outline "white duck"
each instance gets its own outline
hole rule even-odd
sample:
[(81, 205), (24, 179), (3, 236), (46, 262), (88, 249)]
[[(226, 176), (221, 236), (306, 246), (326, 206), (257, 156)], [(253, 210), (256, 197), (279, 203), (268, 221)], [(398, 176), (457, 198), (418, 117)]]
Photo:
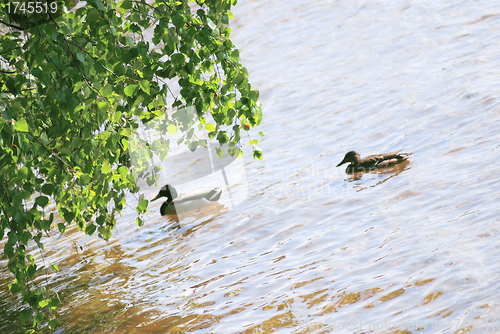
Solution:
[(162, 197), (167, 197), (167, 200), (162, 205), (160, 209), (161, 215), (176, 215), (179, 213), (184, 213), (193, 210), (199, 209), (205, 206), (212, 205), (220, 199), (222, 192), (222, 188), (215, 188), (211, 190), (206, 190), (188, 193), (180, 196), (178, 194), (174, 187), (170, 185), (164, 185), (161, 189), (156, 197), (150, 201), (154, 201)]

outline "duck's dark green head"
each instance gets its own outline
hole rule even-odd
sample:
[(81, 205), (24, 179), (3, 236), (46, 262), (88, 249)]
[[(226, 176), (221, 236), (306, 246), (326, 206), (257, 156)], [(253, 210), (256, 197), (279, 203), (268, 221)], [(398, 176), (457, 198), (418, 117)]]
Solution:
[(349, 151), (345, 156), (344, 159), (335, 167), (338, 167), (344, 164), (349, 162), (355, 164), (356, 164), (361, 160), (359, 155), (357, 152), (353, 151)]
[(167, 185), (163, 186), (155, 198), (154, 198), (150, 201), (154, 201), (162, 197), (167, 197), (167, 202), (169, 203), (173, 201), (174, 199), (178, 197), (178, 194), (174, 187), (170, 185)]

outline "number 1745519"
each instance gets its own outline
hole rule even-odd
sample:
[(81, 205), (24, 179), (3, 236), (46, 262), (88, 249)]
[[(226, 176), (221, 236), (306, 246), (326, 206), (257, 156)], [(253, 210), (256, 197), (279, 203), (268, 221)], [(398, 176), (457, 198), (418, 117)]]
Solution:
[(8, 13), (14, 13), (18, 14), (22, 13), (24, 15), (36, 13), (38, 14), (45, 13), (45, 14), (49, 13), (53, 14), (58, 11), (58, 3), (54, 1), (49, 3), (40, 1), (28, 2), (17, 2), (11, 1), (6, 3), (6, 8)]

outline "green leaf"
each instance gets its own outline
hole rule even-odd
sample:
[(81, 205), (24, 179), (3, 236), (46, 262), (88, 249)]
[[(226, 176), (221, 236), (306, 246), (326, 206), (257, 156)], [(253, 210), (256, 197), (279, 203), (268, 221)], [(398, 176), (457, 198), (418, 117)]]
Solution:
[(102, 87), (100, 91), (103, 96), (105, 97), (109, 97), (113, 92), (113, 86), (109, 83)]
[(257, 91), (253, 90), (249, 92), (249, 95), (248, 95), (251, 100), (256, 101), (259, 99), (259, 91)]
[(61, 233), (63, 234), (65, 232), (66, 228), (65, 224), (61, 223), (59, 223), (58, 226), (58, 228), (60, 232)]
[(193, 153), (196, 150), (199, 144), (198, 141), (193, 141), (189, 143), (188, 147)]
[(74, 93), (78, 91), (80, 91), (84, 84), (84, 82), (82, 81), (80, 81), (76, 83), (74, 87), (73, 92)]
[(225, 150), (218, 147), (216, 147), (216, 153), (219, 157), (220, 158), (222, 159), (224, 151)]
[(216, 27), (216, 26), (213, 21), (209, 18), (207, 16), (207, 24), (210, 28), (211, 29), (215, 29)]
[(80, 52), (76, 52), (76, 55), (77, 59), (85, 65), (86, 63), (85, 59), (84, 54)]
[(238, 61), (240, 58), (239, 50), (235, 49), (231, 52), (231, 59), (234, 61)]
[(205, 129), (210, 132), (214, 131), (215, 129), (215, 128), (214, 124), (210, 123), (208, 123), (207, 125), (206, 123)]
[(57, 265), (50, 265), (50, 266), (53, 270), (53, 271), (57, 273), (58, 271), (59, 273), (59, 269)]
[[(136, 12), (132, 12), (132, 13), (129, 17), (130, 21), (133, 22), (139, 22), (141, 19), (140, 15)], [(141, 29), (136, 25), (132, 25), (132, 28), (135, 26), (136, 29), (132, 29), (132, 31), (135, 32), (139, 31)]]
[(184, 64), (185, 62), (185, 58), (183, 54), (178, 53), (171, 55), (171, 61), (173, 65), (177, 65)]
[(140, 212), (146, 212), (148, 205), (148, 200), (146, 199), (144, 199), (140, 201), (138, 205), (137, 210)]
[(32, 238), (33, 238), (30, 232), (28, 231), (24, 231), (21, 235), (21, 240), (20, 240), (23, 245), (27, 245)]
[(52, 195), (55, 189), (54, 185), (47, 183), (43, 185), (41, 189), (44, 194), (48, 195)]
[(41, 141), (43, 145), (48, 146), (50, 143), (47, 136), (45, 132), (42, 132), (40, 136)]
[(125, 175), (127, 175), (128, 171), (128, 169), (124, 166), (120, 166), (118, 169), (118, 173), (124, 176)]
[(32, 265), (29, 266), (27, 270), (27, 274), (30, 279), (33, 277), (36, 272), (36, 266), (32, 264)]
[(35, 199), (35, 203), (41, 207), (43, 208), (44, 207), (48, 204), (49, 200), (49, 198), (45, 196), (39, 196)]
[[(22, 287), (17, 283), (11, 283), (13, 284), (9, 284), (9, 289), (11, 293), (15, 295), (16, 294), (22, 290)], [(30, 315), (31, 317), (31, 314)]]
[(91, 176), (87, 174), (81, 174), (79, 178), (78, 179), (79, 182), (78, 183), (79, 185), (84, 186), (88, 185), (91, 181)]
[(48, 324), (51, 329), (52, 329), (56, 328), (58, 323), (56, 319), (53, 319), (49, 321)]
[(99, 19), (100, 17), (99, 13), (96, 9), (92, 8), (93, 9), (88, 10), (86, 20), (88, 22), (93, 22)]
[(90, 224), (85, 227), (85, 233), (88, 235), (92, 235), (95, 231), (97, 228), (98, 227), (94, 224)]
[(28, 175), (28, 169), (27, 167), (23, 167), (19, 169), (18, 173), (18, 177), (22, 180), (26, 180)]
[(28, 125), (25, 119), (24, 118), (20, 118), (15, 122), (14, 129), (21, 132), (28, 132)]
[(129, 86), (125, 87), (124, 92), (127, 96), (132, 97), (137, 89), (138, 86), (136, 85), (127, 85)]
[(20, 312), (20, 319), (22, 324), (23, 324), (29, 320), (31, 320), (30, 319), (32, 315), (31, 309), (24, 309), (24, 310)]
[(173, 15), (172, 18), (172, 22), (177, 29), (178, 29), (184, 26), (184, 18), (180, 15)]
[(234, 148), (234, 149), (233, 153), (236, 158), (241, 158), (239, 157), (243, 156), (243, 152), (242, 150), (238, 148)]
[(18, 242), (19, 238), (18, 240), (18, 235), (14, 232), (9, 232), (8, 235), (8, 239), (9, 239), (8, 243), (10, 244), (14, 244)]
[(69, 223), (75, 218), (76, 214), (77, 213), (69, 211), (64, 214), (64, 219)]
[(98, 7), (101, 11), (105, 11), (106, 9), (104, 5), (101, 0), (94, 0)]
[(44, 314), (41, 312), (36, 314), (34, 319), (33, 322), (33, 326), (36, 327), (40, 325), (43, 320)]
[(101, 172), (106, 174), (107, 172), (108, 174), (109, 170), (113, 167), (110, 165), (106, 165), (101, 168)]
[(224, 144), (228, 142), (229, 140), (229, 139), (225, 131), (219, 131), (217, 134), (217, 140), (218, 140), (220, 144)]
[(265, 135), (263, 131), (260, 131), (259, 134), (259, 136), (264, 137)]
[(128, 10), (132, 8), (132, 4), (130, 0), (125, 0), (123, 1), (118, 5), (125, 10)]
[(262, 160), (262, 152), (258, 150), (254, 150), (253, 152), (253, 156), (255, 159)]
[(167, 130), (172, 136), (176, 134), (177, 131), (177, 127), (175, 125), (171, 124), (169, 124), (167, 128)]
[(105, 101), (100, 101), (97, 103), (98, 109), (102, 112), (107, 112), (108, 108), (109, 107), (107, 102)]
[(140, 86), (143, 91), (149, 95), (150, 95), (150, 82), (147, 80), (141, 80), (139, 83)]
[(56, 31), (57, 27), (55, 22), (53, 23), (49, 23), (45, 24), (45, 33), (50, 36), (51, 35)]
[[(58, 298), (53, 298), (50, 300), (49, 307), (54, 308), (56, 308), (58, 305), (60, 301), (59, 297), (56, 292), (56, 297)], [(60, 270), (55, 266), (58, 272)]]

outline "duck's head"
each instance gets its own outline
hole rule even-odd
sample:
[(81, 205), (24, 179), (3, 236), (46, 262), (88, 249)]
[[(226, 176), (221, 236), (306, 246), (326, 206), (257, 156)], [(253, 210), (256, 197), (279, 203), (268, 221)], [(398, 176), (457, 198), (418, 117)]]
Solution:
[(353, 151), (349, 151), (345, 156), (344, 159), (335, 167), (338, 167), (344, 164), (349, 162), (355, 164), (359, 163), (360, 159), (361, 160), (360, 156), (357, 152)]
[(163, 197), (167, 197), (167, 202), (171, 202), (176, 198), (178, 197), (178, 194), (174, 187), (170, 185), (166, 185), (162, 187), (156, 197), (151, 200), (152, 201), (154, 201), (159, 198)]

